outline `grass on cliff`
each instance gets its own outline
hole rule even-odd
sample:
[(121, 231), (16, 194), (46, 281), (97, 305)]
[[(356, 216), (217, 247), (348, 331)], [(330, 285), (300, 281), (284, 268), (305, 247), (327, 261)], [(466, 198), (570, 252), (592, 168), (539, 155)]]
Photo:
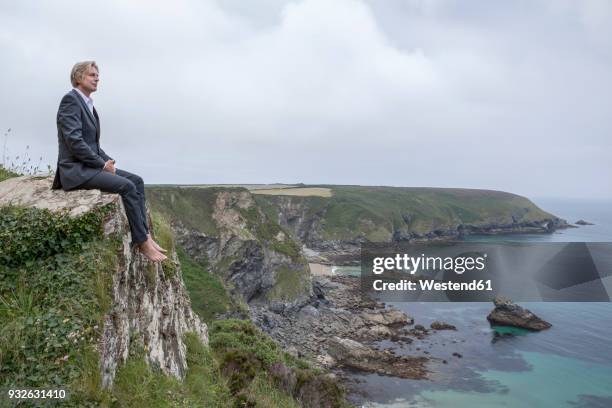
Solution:
[(17, 177), (20, 175), (16, 173), (4, 168), (1, 164), (0, 166), (0, 182), (1, 182), (10, 178)]
[[(228, 360), (225, 354), (243, 350), (250, 350), (254, 347), (263, 346), (259, 353), (275, 360), (281, 360), (278, 349), (271, 349), (264, 335), (249, 323), (239, 321), (238, 325), (231, 326), (234, 338), (228, 344), (226, 336), (227, 323), (211, 327), (209, 335), (211, 347), (205, 347), (194, 334), (186, 334), (188, 371), (183, 382), (164, 374), (146, 364), (141, 350), (135, 351), (126, 364), (118, 370), (113, 389), (109, 392), (89, 387), (89, 394), (82, 394), (73, 400), (74, 406), (101, 406), (138, 408), (143, 407), (206, 407), (217, 408), (260, 407), (297, 408), (301, 405), (290, 395), (280, 390), (274, 381), (262, 367), (253, 372), (253, 377), (241, 377), (244, 381), (239, 384), (224, 372)], [(231, 350), (227, 349), (231, 342)]]
[[(186, 335), (188, 369), (184, 382), (168, 376), (145, 362), (143, 350), (133, 346), (127, 362), (118, 368), (113, 388), (109, 390), (102, 389), (97, 342), (101, 335), (103, 318), (111, 306), (111, 276), (117, 265), (121, 242), (113, 237), (102, 240), (102, 220), (109, 209), (101, 209), (75, 219), (33, 208), (2, 207), (0, 211), (0, 244), (3, 249), (0, 259), (0, 388), (65, 388), (72, 397), (61, 406), (74, 407), (241, 407), (245, 406), (293, 408), (299, 406), (293, 397), (280, 389), (263, 365), (238, 385), (227, 367), (234, 352), (253, 354), (253, 360), (295, 362), (281, 352), (277, 345), (249, 322), (213, 324), (209, 338), (216, 347), (206, 348), (193, 333)], [(36, 406), (27, 402), (21, 406)]]
[(81, 356), (101, 333), (101, 319), (110, 306), (110, 272), (115, 266), (118, 242), (114, 240), (101, 241), (101, 221), (110, 206), (92, 211), (81, 217), (73, 219), (64, 214), (53, 214), (48, 211), (32, 208), (0, 207), (0, 308), (0, 387), (57, 387), (69, 384), (81, 376), (82, 368), (79, 363)]
[[(263, 207), (256, 202), (248, 207), (234, 206), (239, 216), (234, 225), (242, 227), (242, 231), (248, 231), (248, 239), (256, 240), (261, 247), (290, 258), (284, 259), (280, 263), (292, 265), (289, 267), (281, 266), (276, 269), (276, 287), (266, 295), (269, 300), (291, 301), (308, 292), (310, 272), (306, 260), (302, 255), (299, 244), (275, 221), (276, 216), (270, 213), (270, 206)], [(153, 210), (153, 219), (160, 217), (170, 222), (177, 221), (184, 226), (211, 236), (217, 236), (221, 234), (212, 216), (219, 191), (247, 192), (244, 188), (159, 187), (147, 187), (147, 193)], [(227, 311), (229, 302), (222, 297), (221, 283), (207, 273), (209, 269), (214, 271), (216, 276), (226, 276), (229, 269), (236, 267), (233, 263), (241, 261), (232, 256), (227, 256), (220, 260), (212, 267), (204, 265), (200, 272), (184, 251), (178, 251), (184, 266), (184, 275), (187, 285), (193, 293), (192, 301), (196, 307), (207, 312), (200, 312), (207, 322), (217, 314)]]
[(173, 187), (155, 187), (147, 186), (146, 191), (147, 199), (150, 204), (152, 209), (160, 213), (170, 221), (178, 221), (188, 228), (194, 229), (208, 235), (217, 235), (218, 233), (216, 224), (212, 218), (217, 192), (223, 190), (218, 188), (195, 188)]
[[(320, 371), (311, 367), (306, 361), (295, 357), (283, 351), (280, 346), (251, 322), (245, 320), (230, 319), (215, 321), (210, 327), (210, 347), (222, 373), (228, 382), (229, 389), (242, 406), (267, 407), (318, 407), (323, 400), (326, 407), (347, 407), (343, 389), (338, 385), (337, 381), (326, 376)], [(283, 386), (284, 380), (274, 369), (279, 365), (286, 367), (296, 379), (292, 386)]]
[(299, 246), (281, 227), (274, 218), (270, 218), (262, 208), (261, 212), (258, 204), (253, 206), (239, 210), (241, 216), (246, 222), (248, 230), (252, 232), (255, 237), (264, 245), (268, 246), (276, 252), (288, 256), (293, 262), (300, 263), (306, 263), (301, 256)]
[(188, 370), (183, 381), (164, 374), (158, 369), (152, 367), (146, 363), (143, 349), (132, 348), (127, 362), (118, 369), (112, 390), (100, 389), (100, 375), (97, 363), (97, 354), (92, 353), (84, 365), (88, 368), (78, 382), (70, 402), (66, 405), (73, 407), (168, 407), (233, 407), (232, 398), (225, 380), (221, 376), (209, 349), (202, 344), (195, 334), (187, 333), (184, 339), (187, 349)]
[(209, 272), (209, 265), (205, 262), (197, 262), (190, 257), (181, 246), (177, 246), (177, 252), (181, 266), (184, 281), (191, 300), (193, 310), (199, 315), (202, 320), (208, 324), (212, 323), (220, 315), (227, 312), (234, 311), (243, 310), (244, 307), (240, 305), (229, 296), (219, 276)]
[(313, 187), (330, 188), (334, 194), (330, 197), (306, 197), (257, 194), (255, 199), (272, 214), (277, 214), (280, 204), (289, 202), (303, 205), (307, 219), (317, 214), (321, 217), (320, 230), (323, 239), (336, 240), (354, 239), (361, 236), (373, 241), (389, 241), (394, 230), (421, 233), (450, 228), (462, 224), (512, 223), (514, 215), (519, 222), (547, 219), (555, 217), (539, 208), (526, 198), (505, 192), (487, 190), (361, 186), (344, 186), (322, 185)]
[[(200, 188), (196, 187), (162, 187), (148, 186), (146, 191), (148, 199), (155, 213), (169, 221), (177, 221), (186, 227), (201, 232), (210, 236), (218, 236), (220, 232), (213, 218), (214, 208), (218, 191), (230, 191), (243, 192), (248, 190), (243, 188), (217, 187)], [(300, 250), (298, 245), (288, 237), (275, 220), (276, 216), (269, 217), (264, 208), (262, 213), (256, 205), (246, 208), (238, 208), (239, 213), (246, 223), (246, 227), (258, 241), (271, 247), (274, 251), (288, 256), (295, 261), (300, 261)], [(279, 234), (287, 236), (286, 239), (279, 239)]]
[(296, 299), (301, 295), (308, 292), (311, 282), (309, 278), (310, 271), (307, 266), (302, 270), (293, 270), (284, 265), (279, 267), (278, 268), (276, 274), (276, 284), (267, 295), (268, 300), (276, 300), (286, 302), (290, 302)]
[[(231, 319), (217, 320), (218, 315), (228, 311), (245, 311), (245, 306), (234, 301), (217, 275), (210, 273), (207, 261), (195, 262), (179, 245), (177, 248), (186, 287), (190, 296), (193, 310), (209, 325), (211, 364), (216, 368), (212, 371), (221, 376), (214, 381), (225, 386), (224, 390), (232, 396), (227, 398), (228, 406), (279, 407), (301, 407), (295, 398), (301, 395), (297, 389), (292, 392), (279, 388), (279, 381), (269, 373), (273, 363), (281, 363), (295, 371), (297, 377), (303, 384), (316, 382), (322, 385), (322, 394), (333, 408), (345, 406), (344, 394), (334, 381), (326, 380), (319, 371), (310, 368), (307, 362), (285, 353), (275, 341), (248, 320)], [(288, 270), (280, 273), (288, 276), (278, 277), (284, 288), (280, 290), (279, 298), (290, 295), (304, 285), (301, 280), (296, 281), (294, 272)]]

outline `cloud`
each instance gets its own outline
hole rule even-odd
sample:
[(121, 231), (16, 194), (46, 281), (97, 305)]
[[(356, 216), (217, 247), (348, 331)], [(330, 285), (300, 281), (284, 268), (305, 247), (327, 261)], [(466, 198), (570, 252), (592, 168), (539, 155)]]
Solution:
[(610, 10), (606, 2), (546, 1), (500, 5), (489, 2), (319, 0), (246, 2), (180, 1), (80, 3), (66, 1), (49, 3), (25, 2), (3, 4), (0, 19), (0, 49), (5, 66), (0, 85), (10, 97), (0, 101), (0, 126), (15, 129), (10, 141), (12, 152), (25, 142), (53, 162), (56, 153), (55, 114), (60, 96), (69, 89), (68, 73), (73, 62), (94, 57), (100, 65), (102, 81), (94, 99), (102, 118), (102, 143), (126, 168), (142, 173), (148, 182), (291, 182), (450, 186), (501, 189), (529, 195), (560, 195), (612, 197), (612, 190), (593, 181), (612, 174), (612, 165), (608, 164), (611, 95)]

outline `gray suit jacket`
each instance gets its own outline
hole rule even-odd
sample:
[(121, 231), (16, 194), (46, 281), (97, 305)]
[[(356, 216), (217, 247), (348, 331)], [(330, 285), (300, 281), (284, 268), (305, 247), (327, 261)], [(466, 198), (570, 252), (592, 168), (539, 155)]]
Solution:
[(97, 113), (94, 108), (94, 114), (91, 113), (82, 97), (73, 89), (62, 98), (57, 115), (58, 144), (59, 150), (57, 168), (52, 189), (62, 188), (67, 191), (77, 188), (103, 170), (106, 160), (113, 160), (99, 147), (100, 125)]

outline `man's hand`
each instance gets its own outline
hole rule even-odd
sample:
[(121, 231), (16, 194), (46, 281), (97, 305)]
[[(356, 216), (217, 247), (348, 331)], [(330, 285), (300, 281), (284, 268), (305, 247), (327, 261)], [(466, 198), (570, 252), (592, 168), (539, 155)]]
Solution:
[(114, 164), (115, 164), (115, 160), (107, 160), (103, 169), (103, 170), (115, 174), (116, 170)]

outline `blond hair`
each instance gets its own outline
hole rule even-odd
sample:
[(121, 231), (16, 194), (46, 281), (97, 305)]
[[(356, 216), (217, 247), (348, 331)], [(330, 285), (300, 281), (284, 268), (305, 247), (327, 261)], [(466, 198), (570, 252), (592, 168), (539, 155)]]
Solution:
[(99, 69), (95, 61), (84, 61), (82, 62), (77, 62), (72, 68), (70, 77), (71, 83), (73, 87), (77, 87), (78, 83), (83, 77), (86, 73), (89, 68), (92, 67), (99, 71)]

